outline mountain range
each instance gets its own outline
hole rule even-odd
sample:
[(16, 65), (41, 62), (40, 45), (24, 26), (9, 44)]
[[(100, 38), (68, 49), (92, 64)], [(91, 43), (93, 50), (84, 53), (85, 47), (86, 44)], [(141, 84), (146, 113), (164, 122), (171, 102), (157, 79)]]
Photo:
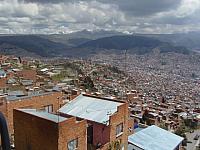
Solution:
[(82, 31), (76, 32), (68, 34), (61, 34), (39, 35), (0, 35), (0, 53), (20, 56), (45, 57), (69, 56), (76, 57), (82, 57), (101, 52), (120, 52), (125, 49), (132, 53), (141, 55), (144, 54), (149, 53), (156, 49), (162, 53), (171, 52), (186, 54), (188, 54), (194, 50), (196, 51), (200, 50), (200, 33), (196, 33), (192, 32), (188, 33), (170, 34), (127, 34), (119, 32), (99, 30), (100, 31), (90, 31), (84, 30)]

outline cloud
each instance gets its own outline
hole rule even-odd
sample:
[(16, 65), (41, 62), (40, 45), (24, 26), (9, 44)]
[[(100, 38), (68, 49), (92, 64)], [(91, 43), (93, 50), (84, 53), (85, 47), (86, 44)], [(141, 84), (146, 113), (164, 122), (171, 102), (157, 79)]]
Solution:
[[(117, 5), (122, 11), (129, 14), (129, 15), (140, 16), (149, 16), (159, 12), (168, 11), (166, 10), (176, 9), (179, 5), (181, 2), (181, 0), (122, 0), (113, 0), (109, 1), (106, 1)], [(107, 0), (103, 0), (105, 1)]]
[(85, 29), (92, 30), (101, 29), (122, 31), (123, 32), (159, 33), (183, 32), (193, 30), (199, 30), (200, 12), (200, 0), (122, 0), (51, 0), (2, 0), (0, 3), (0, 33), (59, 33), (61, 32), (66, 33)]
[(9, 16), (18, 17), (24, 17), (31, 16), (29, 17), (33, 16), (38, 15), (38, 8), (37, 4), (31, 3), (20, 3), (16, 0), (10, 0), (6, 1), (1, 1), (0, 4), (0, 16), (6, 16), (11, 17)]
[[(140, 16), (147, 16), (151, 15), (155, 13), (164, 11), (177, 8), (181, 2), (181, 0), (142, 0), (96, 0), (94, 1), (99, 2), (103, 4), (115, 5), (116, 6), (122, 11), (129, 14)], [(25, 0), (26, 3), (27, 2), (32, 2), (45, 4), (50, 3), (48, 4), (63, 3), (72, 3), (87, 2), (89, 3), (94, 0)], [(25, 1), (24, 0), (20, 0), (23, 1)]]

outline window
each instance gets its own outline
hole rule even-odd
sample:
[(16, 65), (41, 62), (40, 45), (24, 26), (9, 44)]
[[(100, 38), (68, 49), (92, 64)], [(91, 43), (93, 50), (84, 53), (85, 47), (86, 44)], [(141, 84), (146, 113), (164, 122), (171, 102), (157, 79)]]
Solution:
[(122, 134), (123, 132), (123, 123), (120, 123), (120, 124), (116, 126), (116, 136), (118, 136)]
[(76, 150), (78, 147), (78, 139), (73, 139), (75, 140), (71, 140), (69, 143), (68, 141), (68, 150)]
[(49, 112), (53, 112), (53, 105), (46, 105), (48, 106), (44, 106), (45, 111), (51, 113)]

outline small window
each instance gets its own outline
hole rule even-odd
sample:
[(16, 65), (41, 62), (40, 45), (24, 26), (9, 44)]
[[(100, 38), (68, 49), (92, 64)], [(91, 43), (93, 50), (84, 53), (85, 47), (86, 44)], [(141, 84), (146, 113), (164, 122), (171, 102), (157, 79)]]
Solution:
[(116, 136), (118, 136), (122, 134), (123, 132), (123, 123), (120, 124), (116, 126)]
[(73, 139), (75, 140), (71, 140), (69, 143), (68, 141), (68, 150), (77, 150), (78, 146), (78, 139)]
[(53, 105), (46, 105), (48, 106), (44, 106), (44, 110), (49, 113), (52, 112), (53, 112)]

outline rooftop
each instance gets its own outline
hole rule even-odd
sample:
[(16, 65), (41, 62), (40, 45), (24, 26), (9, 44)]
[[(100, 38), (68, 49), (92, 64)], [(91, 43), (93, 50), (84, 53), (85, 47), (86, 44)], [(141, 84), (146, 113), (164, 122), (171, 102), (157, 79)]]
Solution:
[(43, 111), (38, 111), (35, 109), (19, 109), (19, 111), (21, 111), (25, 113), (33, 115), (44, 119), (52, 121), (57, 123), (62, 122), (68, 119), (57, 115), (56, 115)]
[(6, 75), (6, 72), (5, 71), (0, 69), (0, 76), (2, 76), (2, 77)]
[(52, 94), (55, 92), (42, 92), (42, 93), (39, 91), (30, 93), (27, 95), (24, 94), (23, 91), (12, 91), (10, 95), (9, 93), (8, 96), (7, 95), (6, 100), (11, 101), (17, 100), (28, 99), (32, 97), (38, 96), (42, 96)]
[(168, 131), (158, 127), (154, 125), (152, 125), (134, 134), (129, 136), (128, 139), (129, 145), (129, 149), (133, 150), (132, 149), (134, 145), (135, 146), (145, 150), (173, 150), (182, 142), (183, 138), (172, 133)]
[(81, 94), (73, 100), (68, 103), (61, 108), (60, 108), (59, 112), (73, 116), (88, 120), (104, 124), (109, 125), (109, 116), (110, 116), (116, 112), (117, 112), (117, 107), (123, 104), (123, 102), (119, 102), (117, 101), (100, 98)]

